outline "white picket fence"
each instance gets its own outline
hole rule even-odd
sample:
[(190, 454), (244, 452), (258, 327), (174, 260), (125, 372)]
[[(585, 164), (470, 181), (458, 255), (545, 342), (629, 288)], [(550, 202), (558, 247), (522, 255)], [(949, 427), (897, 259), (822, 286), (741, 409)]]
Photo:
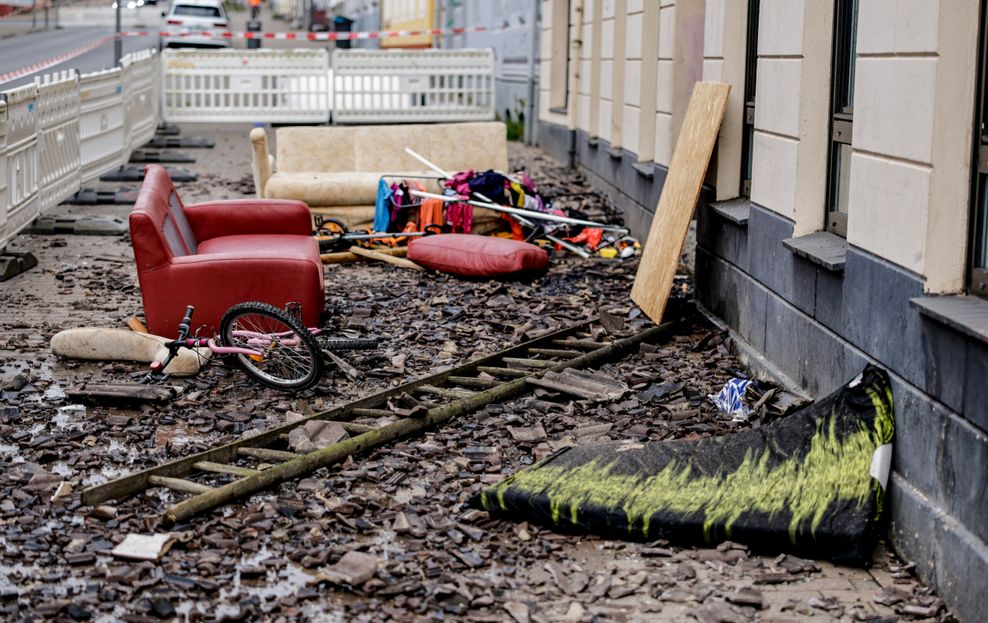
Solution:
[(152, 139), (159, 121), (190, 122), (327, 123), (332, 112), (334, 123), (394, 123), (492, 120), (494, 116), (494, 59), (492, 50), (335, 50), (332, 71), (326, 49), (286, 50), (166, 50), (160, 57), (151, 49), (124, 56), (118, 68), (80, 75), (73, 71), (47, 75), (26, 86), (0, 93), (0, 252), (11, 239), (43, 211), (53, 208), (91, 181), (129, 161), (132, 151)]
[(0, 93), (0, 252), (14, 236), (44, 211), (53, 208), (79, 190), (82, 185), (127, 162), (133, 150), (153, 137), (159, 118), (159, 93), (158, 64), (155, 51), (147, 50), (123, 57), (122, 67), (80, 76), (75, 70), (46, 75), (36, 79), (34, 83)]
[(334, 93), (333, 102), (333, 123), (346, 124), (446, 122), (494, 120), (495, 116), (494, 52), (490, 49), (414, 50), (336, 50), (333, 59)]
[(8, 176), (8, 205), (1, 209), (0, 222), (7, 237), (18, 231), (28, 224), (40, 212), (40, 204), (38, 200), (39, 176), (38, 157), (39, 127), (37, 105), (37, 85), (30, 84), (5, 93), (7, 112), (5, 142)]
[(37, 100), (40, 131), (39, 157), (41, 178), (41, 212), (53, 207), (72, 194), (80, 187), (80, 101), (79, 78), (76, 72), (65, 72), (45, 75), (37, 85)]

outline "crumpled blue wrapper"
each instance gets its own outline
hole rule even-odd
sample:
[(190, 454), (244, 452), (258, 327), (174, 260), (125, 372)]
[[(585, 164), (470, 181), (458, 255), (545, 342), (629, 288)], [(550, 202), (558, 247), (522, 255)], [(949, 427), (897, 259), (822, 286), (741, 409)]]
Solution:
[(720, 411), (731, 416), (734, 421), (746, 421), (751, 411), (744, 401), (744, 395), (747, 389), (754, 381), (740, 378), (731, 378), (723, 387), (717, 396), (709, 395)]

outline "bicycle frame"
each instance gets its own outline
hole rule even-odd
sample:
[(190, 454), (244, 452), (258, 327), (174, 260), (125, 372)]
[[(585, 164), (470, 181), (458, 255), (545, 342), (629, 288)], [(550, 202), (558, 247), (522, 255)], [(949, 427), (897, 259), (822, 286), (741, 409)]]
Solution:
[[(212, 353), (222, 355), (232, 355), (236, 354), (248, 356), (264, 356), (263, 350), (256, 350), (248, 348), (238, 347), (221, 346), (212, 338), (200, 338), (196, 337), (175, 341), (165, 346), (173, 345), (189, 348), (208, 348)], [(264, 333), (245, 331), (235, 331), (234, 335), (241, 338), (246, 338), (247, 344), (256, 345), (262, 348), (269, 346), (274, 338), (292, 335), (292, 332)], [(297, 337), (288, 340), (284, 340), (279, 343), (289, 347), (297, 346), (299, 341)], [(313, 335), (320, 335), (322, 330), (318, 328), (308, 328)]]

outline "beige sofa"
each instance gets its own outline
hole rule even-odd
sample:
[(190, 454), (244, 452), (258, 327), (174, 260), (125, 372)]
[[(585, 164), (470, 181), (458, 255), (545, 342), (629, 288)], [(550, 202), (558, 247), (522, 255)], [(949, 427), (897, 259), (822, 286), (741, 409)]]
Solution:
[[(506, 132), (504, 124), (499, 122), (468, 123), (362, 126), (297, 126), (281, 127), (276, 130), (276, 158), (269, 153), (266, 131), (261, 127), (251, 130), (254, 180), (258, 198), (298, 199), (307, 203), (314, 212), (343, 219), (352, 229), (369, 228), (373, 221), (374, 207), (379, 179), (384, 174), (415, 174), (430, 173), (424, 165), (406, 153), (404, 148), (409, 147), (449, 173), (468, 169), (508, 171)], [(437, 188), (434, 183), (425, 183), (431, 191)], [(488, 212), (482, 220), (490, 220)]]

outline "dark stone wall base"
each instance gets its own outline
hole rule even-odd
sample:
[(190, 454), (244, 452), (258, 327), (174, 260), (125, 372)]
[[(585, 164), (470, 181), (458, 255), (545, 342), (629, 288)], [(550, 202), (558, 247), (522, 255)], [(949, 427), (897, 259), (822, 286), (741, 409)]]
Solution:
[(540, 148), (563, 165), (579, 167), (588, 177), (592, 184), (624, 212), (625, 223), (631, 230), (631, 235), (643, 241), (647, 236), (656, 205), (668, 170), (660, 165), (638, 165), (637, 155), (624, 149), (612, 150), (607, 140), (593, 140), (582, 130), (571, 131), (556, 124), (539, 121), (538, 139)]
[(573, 157), (570, 152), (572, 145), (572, 133), (568, 128), (554, 124), (539, 121), (537, 134), (538, 144), (542, 149), (546, 153), (554, 159), (568, 167), (573, 167)]

